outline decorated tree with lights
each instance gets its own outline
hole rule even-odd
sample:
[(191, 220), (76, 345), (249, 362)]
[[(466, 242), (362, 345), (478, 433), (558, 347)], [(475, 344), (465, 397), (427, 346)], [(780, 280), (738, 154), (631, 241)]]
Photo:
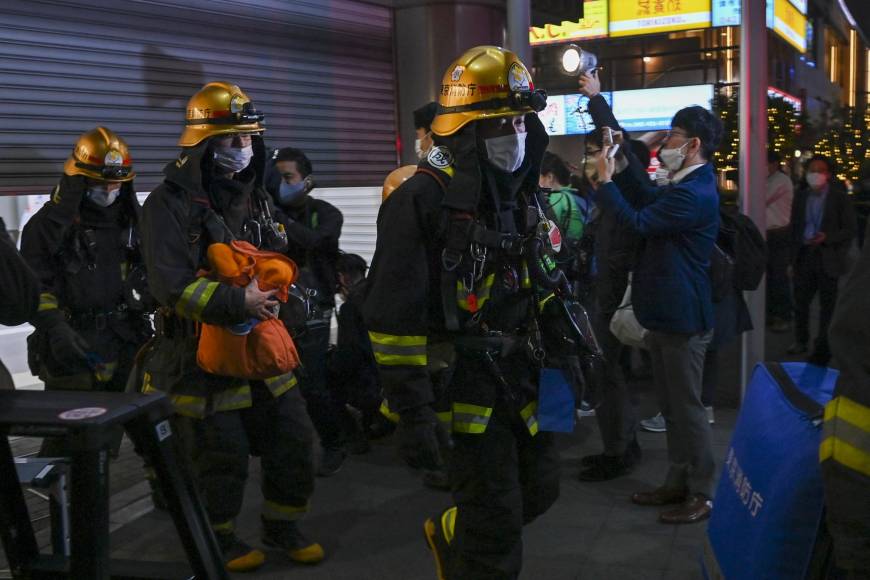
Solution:
[[(807, 126), (805, 116), (797, 111), (792, 104), (780, 98), (768, 96), (767, 107), (768, 135), (768, 147), (786, 157), (799, 148), (803, 129)], [(722, 120), (724, 127), (722, 143), (714, 158), (717, 169), (728, 172), (736, 172), (739, 166), (740, 141), (739, 136), (739, 107), (737, 89), (730, 95), (720, 94), (714, 101), (714, 111)]]
[(858, 179), (859, 169), (864, 161), (870, 159), (870, 105), (862, 109), (845, 107), (836, 110), (830, 115), (829, 120), (825, 127), (820, 127), (821, 132), (819, 138), (813, 146), (812, 151), (829, 157), (835, 161), (837, 168), (837, 176), (840, 180), (854, 182)]

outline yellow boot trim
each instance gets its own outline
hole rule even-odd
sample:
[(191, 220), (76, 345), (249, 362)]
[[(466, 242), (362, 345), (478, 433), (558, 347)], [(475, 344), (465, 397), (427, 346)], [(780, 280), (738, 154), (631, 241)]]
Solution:
[(253, 549), (248, 553), (226, 562), (225, 566), (228, 572), (248, 572), (256, 570), (265, 563), (265, 554), (261, 551), (257, 549)]
[(436, 522), (430, 518), (424, 522), (424, 535), (427, 543), (434, 557), (436, 568), (436, 576), (437, 580), (446, 580), (443, 562), (442, 563), (441, 555), (438, 550), (435, 539), (438, 532)]
[(303, 548), (288, 551), (288, 556), (294, 561), (302, 564), (311, 565), (319, 563), (324, 559), (325, 555), (323, 548), (319, 543), (314, 543)]

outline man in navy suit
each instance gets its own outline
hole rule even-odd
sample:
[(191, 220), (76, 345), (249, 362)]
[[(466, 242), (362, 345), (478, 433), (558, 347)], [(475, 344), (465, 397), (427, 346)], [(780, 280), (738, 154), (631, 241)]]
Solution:
[[(597, 202), (643, 238), (642, 249), (634, 270), (632, 285), (633, 308), (639, 322), (650, 331), (647, 340), (651, 355), (657, 396), (667, 425), (669, 468), (664, 484), (654, 491), (634, 493), (632, 500), (635, 504), (661, 506), (680, 504), (661, 513), (659, 521), (670, 524), (693, 523), (707, 519), (711, 512), (715, 469), (711, 441), (711, 431), (701, 396), (704, 353), (711, 338), (714, 318), (709, 270), (711, 255), (719, 227), (719, 203), (714, 169), (709, 160), (721, 141), (722, 125), (719, 119), (701, 106), (693, 106), (677, 111), (659, 156), (660, 162), (672, 172), (671, 183), (657, 188), (636, 171), (626, 171), (626, 160), (609, 159), (605, 150), (597, 161), (601, 184), (597, 192)], [(627, 202), (621, 191), (631, 192), (632, 203)]]

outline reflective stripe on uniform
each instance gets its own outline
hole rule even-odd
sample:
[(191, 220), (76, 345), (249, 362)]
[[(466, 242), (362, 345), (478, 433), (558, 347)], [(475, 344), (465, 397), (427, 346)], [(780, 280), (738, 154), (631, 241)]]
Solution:
[(220, 533), (230, 533), (234, 531), (234, 524), (231, 520), (227, 522), (214, 524), (211, 526), (214, 531)]
[(38, 312), (42, 312), (50, 310), (54, 310), (58, 309), (58, 300), (56, 296), (51, 293), (41, 293), (39, 297), (39, 301)]
[(400, 418), (398, 413), (392, 412), (390, 408), (386, 399), (384, 399), (380, 405), (379, 412), (386, 418), (393, 423), (398, 423)]
[(538, 310), (542, 312), (545, 306), (551, 299), (555, 298), (555, 294), (551, 293), (538, 302)]
[(279, 376), (267, 379), (264, 382), (274, 397), (278, 397), (292, 388), (297, 385), (298, 381), (294, 374), (291, 372)]
[(439, 421), (443, 423), (445, 427), (450, 428), (453, 418), (453, 411), (444, 411), (442, 412), (437, 412), (436, 415)]
[(413, 366), (427, 366), (427, 357), (426, 350), (427, 336), (410, 336), (392, 335), (374, 332), (369, 332), (369, 336), (376, 361), (379, 365), (392, 366), (408, 365)]
[(118, 365), (117, 361), (103, 363), (97, 366), (93, 372), (95, 379), (99, 382), (107, 382), (111, 381), (117, 369)]
[(452, 407), (453, 421), (453, 431), (458, 433), (475, 434), (480, 434), (484, 433), (492, 413), (492, 408), (463, 403), (453, 403)]
[(528, 266), (524, 260), (522, 264), (521, 275), (521, 288), (528, 289), (532, 287)]
[[(475, 312), (481, 309), (489, 299), (491, 294), (491, 290), (495, 280), (495, 272), (486, 277), (480, 287), (473, 292), (470, 292), (463, 281), (457, 281), (457, 300), (459, 307), (468, 312)], [(476, 294), (476, 303), (473, 309), (469, 302), (469, 298), (471, 294)]]
[(157, 393), (166, 395), (173, 407), (174, 412), (180, 415), (195, 418), (202, 418), (205, 416), (206, 404), (206, 398), (187, 395), (168, 394), (157, 388), (151, 383), (150, 373), (144, 373), (143, 382), (142, 393), (147, 394)]
[(303, 515), (309, 510), (308, 504), (301, 506), (296, 506), (286, 505), (271, 501), (265, 499), (261, 513), (264, 519), (273, 520), (291, 521), (299, 519)]
[(537, 401), (533, 401), (527, 405), (520, 411), (520, 415), (529, 431), (532, 436), (536, 435), (539, 428), (536, 416), (537, 406)]
[(839, 396), (828, 403), (825, 409), (823, 432), (819, 453), (820, 461), (832, 460), (850, 469), (870, 477), (870, 407), (862, 405), (844, 396)]
[(213, 398), (213, 407), (214, 411), (219, 412), (238, 410), (251, 407), (252, 403), (251, 390), (250, 385), (246, 384), (245, 385), (235, 388), (221, 390), (214, 393)]
[(451, 544), (455, 534), (455, 521), (458, 508), (455, 506), (448, 509), (442, 514), (441, 519), (442, 530), (446, 541), (448, 545)]
[(199, 321), (201, 320), (201, 315), (212, 296), (219, 286), (219, 282), (213, 282), (205, 278), (198, 278), (184, 289), (175, 306), (175, 310), (179, 315)]

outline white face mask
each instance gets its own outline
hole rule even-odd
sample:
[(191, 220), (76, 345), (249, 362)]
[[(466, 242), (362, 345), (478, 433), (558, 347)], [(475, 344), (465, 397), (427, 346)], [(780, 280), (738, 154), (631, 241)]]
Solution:
[(660, 166), (656, 168), (655, 176), (655, 180), (658, 186), (663, 186), (671, 183), (670, 175), (670, 171), (664, 167)]
[(235, 173), (244, 170), (250, 163), (253, 156), (252, 146), (242, 147), (244, 148), (226, 147), (216, 147), (213, 154), (215, 161), (219, 168), (226, 171)]
[(87, 192), (87, 198), (93, 203), (101, 207), (107, 207), (111, 205), (116, 201), (120, 194), (120, 185), (115, 189), (109, 190), (105, 184), (95, 184), (89, 186)]
[(526, 133), (515, 133), (488, 139), (485, 140), (488, 159), (490, 163), (500, 170), (511, 173), (519, 169), (524, 160), (525, 154), (525, 147)]
[(415, 142), (415, 152), (419, 160), (421, 160), (425, 157), (427, 152), (422, 149), (421, 144), (422, 143), (421, 139), (416, 139)]
[(673, 172), (679, 171), (681, 168), (686, 156), (681, 150), (688, 145), (688, 141), (678, 148), (662, 149), (659, 153), (659, 158), (663, 165), (669, 170)]
[(807, 183), (814, 189), (819, 189), (823, 187), (827, 181), (827, 175), (823, 173), (815, 172), (810, 172), (806, 174)]

